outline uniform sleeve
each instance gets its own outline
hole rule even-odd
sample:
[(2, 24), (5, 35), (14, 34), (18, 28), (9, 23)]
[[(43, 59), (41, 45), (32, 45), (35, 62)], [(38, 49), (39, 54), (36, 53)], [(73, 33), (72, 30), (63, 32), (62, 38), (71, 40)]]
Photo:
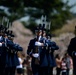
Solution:
[(50, 46), (51, 48), (51, 50), (58, 50), (59, 49), (58, 45), (54, 42), (51, 42)]
[(7, 46), (12, 49), (15, 47), (14, 43), (10, 40), (7, 39)]
[(23, 49), (20, 45), (16, 44), (10, 40), (7, 39), (7, 45), (8, 47), (17, 51), (23, 51)]
[(23, 51), (23, 48), (18, 44), (14, 44), (14, 46), (15, 50), (19, 51)]
[(27, 54), (30, 56), (32, 56), (32, 51), (33, 47), (32, 40), (30, 40), (27, 50)]
[(70, 43), (67, 50), (68, 54), (72, 57), (72, 56), (75, 52), (74, 51), (75, 47), (74, 43), (75, 44), (73, 39), (71, 39)]

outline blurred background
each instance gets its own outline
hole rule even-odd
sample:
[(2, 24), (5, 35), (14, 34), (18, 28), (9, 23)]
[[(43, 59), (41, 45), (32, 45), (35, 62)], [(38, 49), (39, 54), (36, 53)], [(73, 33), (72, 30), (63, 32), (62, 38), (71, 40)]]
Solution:
[(50, 34), (52, 34), (52, 40), (56, 42), (59, 46), (59, 51), (55, 52), (58, 53), (61, 55), (65, 53), (67, 49), (67, 47), (69, 43), (71, 38), (74, 37), (74, 31), (76, 24), (76, 0), (0, 0), (0, 22), (2, 22), (2, 20), (3, 16), (7, 17), (10, 21), (11, 23), (12, 21), (12, 27), (10, 27), (13, 31), (15, 35), (14, 41), (17, 43), (18, 43), (22, 46), (24, 50), (23, 51), (24, 54), (27, 55), (26, 52), (28, 44), (31, 38), (32, 39), (34, 36), (34, 30), (37, 25), (39, 25), (41, 16), (44, 15), (46, 15), (47, 19), (47, 21), (51, 22), (50, 30)]

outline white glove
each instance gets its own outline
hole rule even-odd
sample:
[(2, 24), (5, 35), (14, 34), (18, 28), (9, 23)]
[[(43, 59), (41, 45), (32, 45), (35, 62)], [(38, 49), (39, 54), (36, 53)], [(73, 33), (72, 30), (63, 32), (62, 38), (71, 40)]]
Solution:
[(35, 46), (42, 46), (42, 43), (39, 42), (35, 42)]
[(2, 47), (2, 43), (0, 43), (0, 47)]
[(35, 53), (31, 55), (33, 55), (33, 57), (38, 58), (39, 57), (39, 53)]

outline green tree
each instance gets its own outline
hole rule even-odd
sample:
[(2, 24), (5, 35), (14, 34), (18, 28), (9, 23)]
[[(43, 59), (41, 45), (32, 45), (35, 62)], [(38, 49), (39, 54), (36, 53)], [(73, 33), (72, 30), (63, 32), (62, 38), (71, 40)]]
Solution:
[(10, 0), (12, 1), (8, 0), (0, 0), (0, 6), (3, 6), (8, 8), (8, 11), (10, 14), (11, 15), (7, 14), (6, 13), (4, 10), (0, 10), (0, 15), (3, 16), (3, 15), (9, 17), (11, 21), (18, 19), (19, 19), (24, 16), (29, 16), (30, 17), (29, 20), (29, 26), (28, 24), (29, 27), (28, 28), (32, 26), (30, 25), (34, 25), (33, 24), (36, 20), (40, 19), (41, 15), (46, 15), (47, 16), (47, 20), (52, 22), (51, 30), (58, 29), (56, 28), (60, 28), (64, 25), (62, 24), (65, 23), (67, 19), (71, 19), (72, 17), (72, 12), (70, 12), (70, 9), (76, 5), (69, 6), (68, 4), (69, 0), (66, 1), (65, 3), (61, 0)]

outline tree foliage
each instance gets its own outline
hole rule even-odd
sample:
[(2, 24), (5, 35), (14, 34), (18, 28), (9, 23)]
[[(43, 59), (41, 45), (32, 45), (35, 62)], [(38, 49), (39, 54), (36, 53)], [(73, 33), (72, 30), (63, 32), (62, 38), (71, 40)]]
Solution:
[(9, 17), (11, 21), (18, 19), (22, 18), (20, 17), (29, 16), (30, 17), (29, 22), (29, 27), (28, 28), (33, 26), (30, 25), (36, 24), (34, 22), (38, 19), (40, 19), (41, 15), (46, 15), (48, 19), (48, 20), (52, 22), (51, 30), (58, 29), (56, 28), (60, 28), (64, 25), (62, 24), (65, 23), (67, 19), (71, 19), (72, 17), (72, 12), (70, 12), (70, 10), (73, 6), (74, 8), (74, 5), (70, 6), (68, 4), (69, 0), (66, 0), (65, 4), (62, 0), (0, 0), (0, 6), (2, 6), (8, 8), (8, 15), (4, 10), (6, 9), (0, 9), (0, 16), (5, 16)]

